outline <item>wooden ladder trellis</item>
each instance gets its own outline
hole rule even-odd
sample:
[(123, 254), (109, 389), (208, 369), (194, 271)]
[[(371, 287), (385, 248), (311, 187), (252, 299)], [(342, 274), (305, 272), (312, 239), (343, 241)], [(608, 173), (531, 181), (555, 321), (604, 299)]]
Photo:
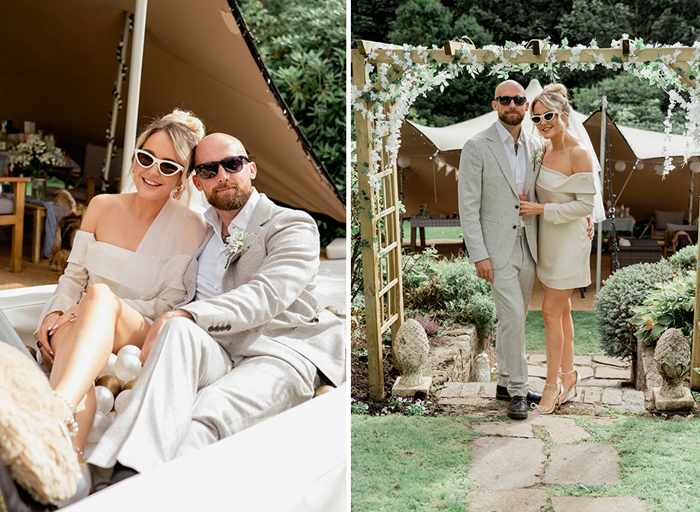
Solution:
[[(361, 112), (355, 110), (355, 126), (360, 204), (363, 270), (370, 397), (381, 400), (384, 396), (382, 336), (390, 328), (394, 336), (403, 322), (403, 295), (401, 269), (402, 228), (399, 207), (399, 178), (395, 164), (389, 168), (389, 158), (386, 150), (382, 150), (380, 166), (373, 185), (368, 175), (370, 158), (375, 137), (386, 139), (390, 133), (374, 134), (375, 123)], [(570, 47), (544, 52), (542, 42), (536, 40), (524, 51), (507, 59), (510, 64), (535, 64), (568, 62), (573, 56), (581, 63), (596, 63), (596, 55), (606, 62), (626, 62), (630, 57), (631, 40), (623, 39), (619, 48), (587, 48), (573, 52)], [(353, 83), (360, 91), (371, 81), (365, 64), (371, 64), (381, 73), (378, 64), (393, 62), (395, 54), (404, 52), (403, 47), (358, 40), (358, 50), (352, 50)], [(673, 57), (673, 63), (665, 65), (677, 75), (684, 86), (696, 89), (696, 77), (691, 75), (689, 63), (696, 49), (691, 47), (647, 47), (632, 53), (637, 62), (658, 62), (663, 56)], [(463, 64), (481, 64), (498, 62), (499, 57), (490, 49), (476, 49), (462, 42), (446, 41), (443, 49), (428, 50), (428, 58), (439, 63), (454, 63), (459, 50), (468, 50), (469, 55), (461, 54), (457, 61)], [(697, 318), (700, 307), (700, 272), (696, 272), (695, 318), (693, 333), (692, 368), (700, 367), (700, 325)], [(392, 83), (400, 77), (402, 72), (391, 66), (383, 81), (380, 75), (373, 88), (383, 90), (382, 83)], [(700, 374), (691, 371), (691, 389), (700, 389)], [(411, 56), (414, 63), (424, 63), (426, 57), (413, 49)], [(376, 106), (361, 99), (368, 112)], [(389, 105), (383, 105), (386, 112)]]

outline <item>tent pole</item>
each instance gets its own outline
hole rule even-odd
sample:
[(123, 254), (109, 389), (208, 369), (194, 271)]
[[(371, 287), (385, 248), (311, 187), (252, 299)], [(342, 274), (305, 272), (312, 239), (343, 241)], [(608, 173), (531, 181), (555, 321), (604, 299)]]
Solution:
[[(606, 116), (607, 99), (604, 95), (602, 98), (601, 113), (601, 128), (600, 151), (600, 172), (598, 178), (600, 181), (602, 193), (604, 183), (602, 174), (606, 156), (605, 138), (607, 125)], [(597, 241), (596, 276), (596, 293), (599, 292), (601, 284), (601, 270), (602, 266), (601, 262), (602, 252), (602, 222), (597, 225)]]
[(147, 7), (148, 0), (136, 0), (132, 40), (133, 44), (131, 57), (126, 118), (126, 124), (124, 140), (121, 185), (125, 186), (131, 163), (131, 159), (135, 148), (140, 90), (145, 34)]
[(105, 162), (103, 170), (103, 190), (109, 178), (109, 173), (114, 145), (116, 126), (118, 117), (118, 113), (121, 108), (121, 91), (126, 69), (126, 56), (128, 51), (129, 37), (131, 29), (132, 17), (131, 13), (125, 12), (124, 30), (121, 40), (122, 43), (120, 51), (118, 71), (115, 87), (113, 94), (113, 104), (111, 113)]

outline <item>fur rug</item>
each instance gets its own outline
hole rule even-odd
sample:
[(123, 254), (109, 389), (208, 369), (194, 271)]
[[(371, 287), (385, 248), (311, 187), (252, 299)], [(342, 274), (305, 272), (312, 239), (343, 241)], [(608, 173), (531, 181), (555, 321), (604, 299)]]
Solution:
[(67, 261), (73, 245), (73, 241), (76, 233), (80, 228), (82, 217), (76, 214), (77, 205), (71, 194), (66, 190), (61, 189), (57, 192), (56, 201), (69, 213), (59, 221), (56, 231), (54, 244), (51, 250), (52, 255), (48, 266), (53, 270), (64, 271), (67, 265)]
[(12, 478), (20, 485), (37, 501), (44, 504), (54, 503), (72, 497), (76, 491), (80, 469), (76, 453), (64, 435), (58, 420), (65, 414), (59, 401), (53, 397), (51, 386), (41, 369), (18, 349), (0, 341), (0, 455)]

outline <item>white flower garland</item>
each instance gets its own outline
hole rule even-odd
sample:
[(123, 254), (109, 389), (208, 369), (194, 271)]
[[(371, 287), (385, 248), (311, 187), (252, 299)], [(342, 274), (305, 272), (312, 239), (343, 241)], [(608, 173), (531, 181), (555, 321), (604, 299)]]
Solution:
[[(460, 49), (452, 62), (444, 64), (431, 60), (428, 47), (404, 45), (399, 51), (392, 45), (377, 44), (365, 59), (365, 70), (370, 75), (377, 67), (381, 91), (370, 83), (360, 90), (354, 84), (351, 89), (351, 101), (356, 113), (364, 114), (374, 127), (370, 136), (372, 143), (369, 162), (358, 162), (359, 172), (366, 172), (371, 186), (376, 188), (383, 150), (388, 154), (388, 166), (395, 167), (400, 145), (400, 127), (411, 106), (418, 97), (437, 87), (442, 91), (451, 79), (465, 71), (474, 77), (484, 71), (485, 67), (468, 48)], [(547, 50), (544, 63), (533, 64), (512, 62), (526, 50), (525, 43), (517, 44), (509, 42), (504, 47), (493, 45), (482, 47), (489, 52), (484, 64), (490, 66), (489, 75), (496, 75), (505, 79), (513, 72), (525, 73), (534, 67), (543, 70), (555, 79), (555, 67), (564, 66), (571, 70), (593, 70), (597, 64), (608, 69), (623, 69), (646, 81), (654, 84), (668, 92), (670, 100), (667, 116), (664, 122), (666, 136), (663, 148), (665, 175), (674, 168), (666, 145), (672, 131), (671, 114), (676, 105), (685, 110), (684, 134), (686, 143), (684, 154), (684, 164), (688, 159), (692, 150), (700, 145), (700, 84), (693, 89), (680, 80), (675, 72), (669, 68), (681, 53), (680, 44), (668, 45), (645, 45), (641, 38), (631, 41), (629, 54), (625, 61), (616, 56), (607, 62), (594, 39), (588, 47), (580, 44), (571, 49), (564, 39), (561, 45), (551, 44), (548, 37), (543, 43)], [(638, 52), (647, 48), (677, 48), (673, 52), (665, 53), (655, 62), (639, 62)], [(694, 42), (695, 50), (689, 64), (689, 74), (696, 76), (700, 73), (700, 42)], [(379, 56), (378, 50), (386, 50), (392, 62), (375, 65), (371, 62)], [(558, 49), (569, 49), (572, 55), (567, 61), (557, 62)], [(396, 81), (389, 83), (388, 75), (390, 70), (402, 73)], [(630, 38), (624, 33), (621, 39), (612, 41), (611, 48), (620, 48), (624, 39)], [(580, 55), (585, 51), (595, 62), (582, 63)], [(685, 91), (690, 95), (687, 102), (677, 91)], [(414, 63), (414, 54), (419, 62)]]

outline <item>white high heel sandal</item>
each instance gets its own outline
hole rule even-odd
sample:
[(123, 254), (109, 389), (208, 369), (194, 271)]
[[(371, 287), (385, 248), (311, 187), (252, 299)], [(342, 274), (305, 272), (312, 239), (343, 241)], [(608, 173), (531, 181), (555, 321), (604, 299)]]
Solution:
[[(575, 368), (574, 370), (564, 373), (560, 373), (560, 379), (565, 375), (569, 375), (576, 372), (577, 377), (576, 382), (565, 392), (567, 393), (560, 396), (560, 401), (559, 405), (561, 405), (572, 399), (572, 398), (577, 396), (577, 385), (581, 383), (581, 379), (580, 375)], [(573, 396), (571, 396), (571, 389), (575, 390)]]
[(534, 407), (533, 414), (540, 415), (544, 415), (551, 414), (555, 409), (561, 397), (563, 392), (563, 387), (559, 381), (554, 384), (549, 384), (545, 382), (545, 386), (552, 387), (559, 386), (559, 392), (555, 399), (553, 405), (549, 410), (545, 409), (541, 405), (537, 405)]

